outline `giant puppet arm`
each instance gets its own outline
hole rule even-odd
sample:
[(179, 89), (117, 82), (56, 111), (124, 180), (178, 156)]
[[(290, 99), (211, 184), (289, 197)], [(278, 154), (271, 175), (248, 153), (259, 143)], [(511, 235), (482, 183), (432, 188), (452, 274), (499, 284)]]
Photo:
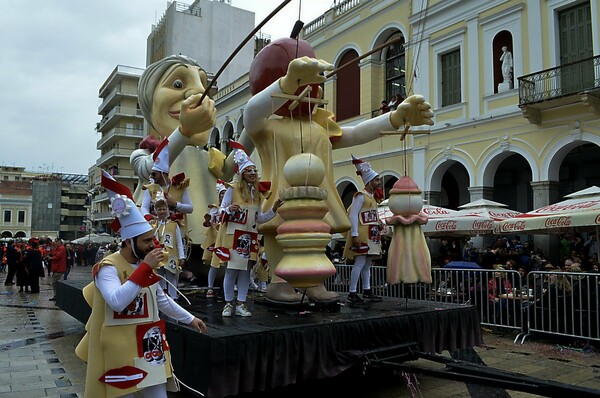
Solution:
[[(130, 162), (135, 173), (141, 180), (139, 186), (149, 181), (150, 176), (154, 162), (152, 158), (152, 153), (146, 149), (135, 149), (130, 156)], [(179, 127), (168, 137), (169, 141), (167, 147), (171, 164), (175, 159), (192, 140), (181, 133)]]
[[(321, 74), (334, 67), (325, 61), (304, 56), (290, 62), (286, 75), (259, 93), (253, 96), (248, 103), (244, 113), (244, 122), (245, 130), (251, 134), (262, 130), (272, 114), (289, 100), (284, 98), (272, 97), (273, 94), (294, 94), (299, 87), (309, 84), (322, 83), (327, 79)], [(425, 125), (433, 125), (431, 106), (419, 95), (413, 95), (404, 100), (395, 111), (365, 121), (355, 126), (342, 127), (343, 134), (340, 140), (333, 143), (333, 149), (353, 146), (372, 141), (380, 137), (380, 132), (384, 130), (398, 129), (406, 125), (414, 126)], [(245, 139), (248, 134), (242, 134)]]
[(433, 114), (430, 104), (424, 100), (424, 97), (420, 95), (412, 95), (406, 99), (393, 111), (362, 122), (355, 126), (348, 126), (342, 127), (342, 134), (341, 138), (333, 143), (333, 148), (336, 149), (358, 145), (380, 138), (380, 132), (386, 130), (392, 129), (397, 130), (404, 126), (408, 126), (433, 125)]

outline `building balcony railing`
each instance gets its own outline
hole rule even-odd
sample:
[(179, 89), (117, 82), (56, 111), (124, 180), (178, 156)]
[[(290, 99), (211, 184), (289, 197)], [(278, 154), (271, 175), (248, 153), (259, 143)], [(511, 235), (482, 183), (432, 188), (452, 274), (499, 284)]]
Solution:
[(519, 92), (519, 106), (523, 107), (532, 104), (568, 96), (576, 94), (580, 94), (587, 91), (600, 89), (600, 56), (595, 56), (581, 60), (527, 75), (518, 78)]
[(116, 106), (106, 115), (102, 119), (97, 125), (96, 130), (101, 131), (109, 122), (112, 118), (118, 115), (122, 116), (135, 117), (140, 117), (138, 118), (143, 119), (142, 113), (140, 109), (130, 108), (126, 107)]
[(98, 212), (94, 214), (93, 215), (93, 220), (96, 221), (100, 221), (113, 220), (114, 218), (114, 214), (111, 212), (113, 211), (106, 211), (102, 212)]
[(108, 95), (104, 98), (102, 103), (98, 109), (98, 113), (102, 113), (106, 109), (109, 104), (111, 104), (117, 95), (126, 96), (130, 96), (137, 97), (137, 91), (133, 89), (129, 88), (123, 88), (121, 84), (116, 85)]
[(113, 138), (116, 137), (137, 137), (142, 138), (144, 135), (143, 129), (130, 129), (117, 127), (108, 131), (107, 133), (103, 134), (102, 138), (97, 142), (97, 149), (99, 149)]
[(106, 192), (102, 192), (101, 194), (95, 195), (93, 201), (96, 203), (108, 200), (108, 195)]
[(304, 35), (310, 34), (324, 27), (329, 25), (332, 20), (334, 21), (338, 18), (347, 13), (351, 11), (362, 4), (366, 3), (368, 0), (344, 0), (335, 5), (329, 10), (324, 14), (310, 22), (304, 26), (303, 31)]
[(127, 149), (113, 148), (104, 154), (97, 160), (96, 164), (99, 168), (100, 167), (113, 157), (122, 157), (129, 158), (133, 150), (131, 149)]

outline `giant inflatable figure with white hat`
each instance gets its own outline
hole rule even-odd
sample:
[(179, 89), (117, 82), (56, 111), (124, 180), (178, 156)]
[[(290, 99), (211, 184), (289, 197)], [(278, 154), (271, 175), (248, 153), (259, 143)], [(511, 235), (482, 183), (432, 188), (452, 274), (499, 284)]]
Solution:
[[(253, 96), (244, 109), (244, 124), (246, 132), (253, 142), (260, 156), (263, 177), (271, 181), (273, 194), (263, 205), (263, 209), (269, 209), (279, 197), (278, 192), (290, 187), (284, 173), (284, 166), (289, 159), (301, 153), (313, 154), (321, 160), (325, 168), (325, 177), (319, 186), (327, 191), (328, 195), (325, 200), (329, 210), (324, 219), (331, 228), (332, 233), (338, 232), (345, 233), (350, 227), (348, 217), (335, 185), (333, 170), (332, 150), (362, 144), (379, 138), (382, 130), (398, 129), (407, 124), (414, 126), (426, 124), (432, 125), (433, 113), (429, 104), (419, 95), (409, 96), (396, 110), (352, 126), (341, 127), (335, 122), (333, 113), (318, 106), (322, 95), (320, 84), (326, 80), (322, 73), (333, 69), (332, 65), (322, 60), (315, 59), (315, 52), (307, 41), (286, 38), (273, 41), (259, 52), (252, 63), (249, 74), (250, 89)], [(284, 221), (277, 215), (273, 220), (260, 226), (260, 232), (264, 234), (265, 245), (272, 271), (277, 275), (277, 265), (284, 254), (276, 239), (277, 229)], [(286, 281), (273, 275), (272, 283), (268, 286), (267, 297), (273, 301), (295, 303), (300, 301), (300, 297)], [(306, 293), (313, 301), (322, 302), (336, 301), (339, 297), (336, 293), (326, 291), (322, 284), (307, 289)], [(288, 98), (304, 91), (311, 87), (308, 97), (302, 99), (298, 106)], [(242, 134), (241, 141), (246, 137)]]
[(77, 356), (87, 362), (86, 380), (84, 398), (114, 398), (132, 394), (144, 389), (144, 396), (167, 397), (166, 389), (177, 390), (172, 371), (169, 347), (165, 335), (165, 322), (158, 316), (158, 311), (201, 332), (207, 332), (206, 325), (181, 307), (157, 287), (159, 278), (154, 272), (163, 260), (163, 250), (155, 246), (153, 230), (134, 203), (129, 189), (116, 181), (107, 172), (102, 173), (102, 185), (108, 193), (115, 220), (111, 226), (119, 231), (123, 242), (121, 250), (106, 257), (94, 266), (92, 272), (94, 281), (83, 289), (84, 298), (93, 309), (86, 325), (86, 333), (76, 348)]

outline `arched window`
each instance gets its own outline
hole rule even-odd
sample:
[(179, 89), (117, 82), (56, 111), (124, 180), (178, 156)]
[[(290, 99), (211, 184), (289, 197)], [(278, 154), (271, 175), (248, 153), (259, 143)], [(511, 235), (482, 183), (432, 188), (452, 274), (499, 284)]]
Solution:
[[(360, 70), (359, 63), (355, 62), (342, 69), (337, 73), (336, 96), (336, 118), (338, 121), (347, 119), (356, 116), (360, 115)], [(339, 59), (338, 67), (351, 61), (359, 56), (355, 50), (349, 50)]]
[(221, 150), (220, 136), (219, 131), (215, 126), (210, 133), (210, 137), (208, 143), (208, 147), (214, 147), (217, 149)]
[(404, 43), (406, 42), (400, 33), (393, 33), (386, 41), (394, 39), (397, 37), (402, 37), (402, 41), (390, 45), (385, 53), (386, 72), (385, 79), (385, 89), (386, 99), (390, 100), (392, 96), (396, 96), (399, 102), (406, 98), (406, 89), (405, 66), (406, 60)]
[(224, 149), (225, 149), (226, 155), (227, 153), (228, 155), (231, 150), (229, 143), (229, 140), (233, 140), (234, 138), (234, 133), (233, 124), (229, 121), (225, 124), (223, 132), (223, 137), (226, 141), (223, 143), (225, 144), (220, 146)]

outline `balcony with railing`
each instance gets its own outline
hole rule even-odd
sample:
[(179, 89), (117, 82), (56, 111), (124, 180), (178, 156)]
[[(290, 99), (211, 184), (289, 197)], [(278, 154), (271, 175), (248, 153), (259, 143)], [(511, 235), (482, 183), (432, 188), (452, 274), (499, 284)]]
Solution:
[(519, 94), (519, 104), (524, 114), (532, 123), (540, 124), (543, 110), (551, 109), (566, 105), (577, 103), (582, 103), (594, 113), (600, 113), (600, 55), (581, 60), (527, 75), (518, 78)]
[(94, 221), (102, 221), (113, 220), (114, 218), (114, 214), (110, 211), (104, 211), (102, 212), (98, 212), (94, 213), (92, 218), (93, 218)]
[(329, 28), (330, 23), (350, 12), (353, 11), (362, 4), (367, 3), (367, 0), (345, 0), (334, 5), (324, 14), (305, 25), (303, 29), (303, 33), (305, 36), (313, 33), (325, 27)]
[(131, 108), (127, 107), (116, 106), (106, 115), (102, 119), (97, 126), (97, 130), (100, 131), (109, 124), (110, 121), (114, 119), (114, 117), (118, 115), (121, 116), (133, 117), (137, 117), (141, 120), (144, 118), (140, 109)]
[(118, 127), (116, 127), (103, 134), (102, 138), (97, 142), (97, 149), (100, 149), (106, 144), (114, 138), (124, 137), (141, 138), (144, 136), (143, 129), (133, 129)]
[(133, 88), (129, 88), (125, 87), (124, 89), (121, 84), (117, 84), (111, 91), (103, 100), (102, 104), (99, 106), (98, 111), (100, 114), (106, 110), (110, 106), (114, 105), (117, 99), (124, 96), (133, 97), (137, 97), (137, 91)]
[(96, 163), (98, 167), (100, 167), (108, 161), (114, 157), (124, 157), (129, 158), (133, 150), (129, 149), (113, 148), (105, 153), (98, 159)]

